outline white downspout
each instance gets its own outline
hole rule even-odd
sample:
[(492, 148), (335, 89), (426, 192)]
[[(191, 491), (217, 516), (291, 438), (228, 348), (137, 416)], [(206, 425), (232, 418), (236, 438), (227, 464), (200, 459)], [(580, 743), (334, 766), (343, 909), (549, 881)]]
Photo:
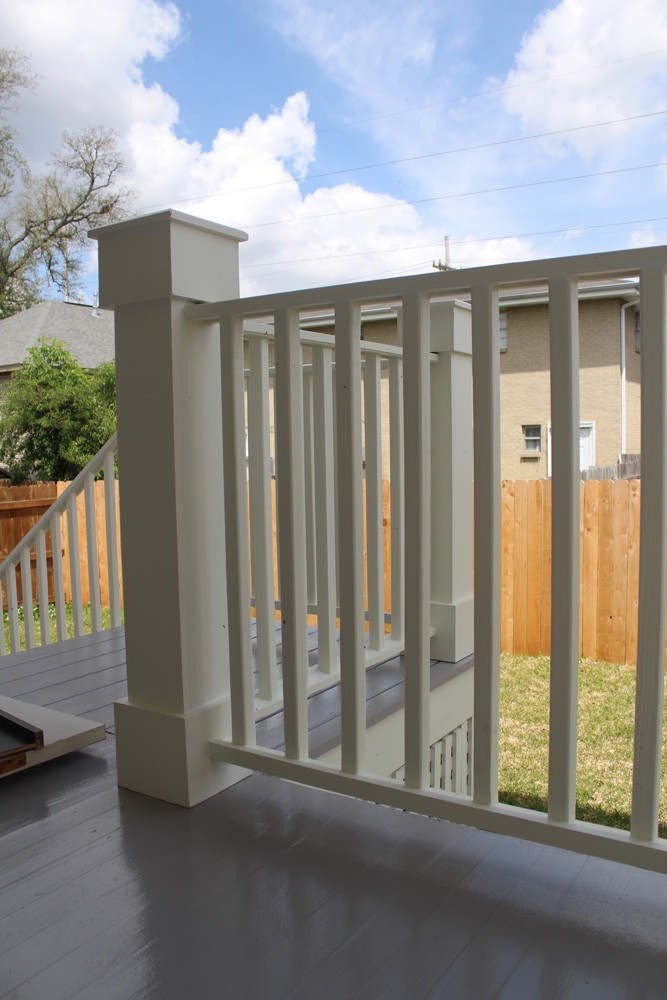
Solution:
[(620, 368), (621, 390), (621, 455), (626, 454), (626, 375), (626, 340), (625, 336), (626, 330), (625, 314), (627, 309), (635, 305), (634, 301), (622, 303), (620, 313)]

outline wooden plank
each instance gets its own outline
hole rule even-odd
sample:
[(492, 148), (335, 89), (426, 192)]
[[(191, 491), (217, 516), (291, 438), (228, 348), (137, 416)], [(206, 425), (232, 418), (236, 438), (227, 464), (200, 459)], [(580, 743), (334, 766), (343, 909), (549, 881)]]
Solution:
[(389, 364), (390, 483), (391, 556), (390, 560), (392, 568), (391, 587), (391, 606), (392, 610), (391, 633), (393, 639), (400, 642), (404, 635), (404, 601), (405, 595), (404, 580), (405, 538), (404, 509), (405, 499), (404, 458), (403, 391), (403, 363), (401, 358), (391, 358)]
[(598, 523), (598, 586), (597, 609), (597, 638), (596, 659), (611, 662), (612, 632), (612, 589), (614, 546), (613, 531), (613, 484), (611, 480), (600, 481), (599, 488)]
[(344, 301), (336, 304), (336, 393), (338, 501), (338, 553), (340, 601), (341, 725), (341, 767), (344, 772), (353, 773), (364, 772), (366, 738), (364, 624), (362, 464), (360, 306), (356, 302)]
[(627, 635), (626, 640), (626, 663), (636, 664), (637, 658), (638, 612), (639, 575), (641, 490), (641, 484), (639, 480), (634, 480), (630, 482), (629, 497), (628, 524), (628, 568), (626, 618)]
[(405, 552), (405, 783), (409, 788), (425, 788), (428, 784), (429, 738), (430, 593), (431, 463), (430, 376), (430, 305), (426, 296), (416, 295), (403, 297), (404, 343), (404, 372), (405, 496), (405, 522), (410, 541)]
[(302, 361), (298, 311), (282, 310), (275, 313), (275, 368), (276, 448), (279, 568), (283, 654), (283, 683), (285, 734), (285, 755), (290, 758), (304, 760), (308, 757), (306, 686), (308, 667), (306, 639), (307, 588), (304, 539), (305, 509), (305, 485), (303, 439), (303, 385), (301, 373)]
[(582, 604), (583, 608), (582, 641), (582, 653), (584, 657), (596, 659), (597, 653), (597, 604), (598, 582), (598, 532), (599, 482), (592, 480), (585, 483), (584, 498), (584, 530), (582, 558), (583, 570)]
[(318, 444), (315, 454), (315, 486), (317, 541), (317, 618), (319, 637), (319, 669), (326, 673), (332, 673), (337, 667), (336, 606), (336, 531), (335, 510), (334, 451), (335, 428), (333, 398), (333, 353), (330, 348), (316, 347), (313, 351), (314, 401), (314, 418), (315, 438)]
[(383, 540), (385, 575), (384, 576), (384, 611), (391, 613), (392, 585), (391, 546), (391, 483), (387, 480), (383, 480), (382, 487), (383, 529)]
[[(0, 695), (0, 711), (9, 713), (43, 732), (43, 745), (27, 752), (25, 762), (20, 769), (26, 769), (100, 741), (106, 738), (105, 727), (98, 723)], [(7, 775), (0, 771), (0, 778)]]
[(222, 430), (225, 495), (224, 513), (227, 578), (227, 593), (231, 721), (232, 739), (238, 746), (253, 746), (255, 742), (253, 663), (250, 630), (250, 595), (248, 522), (249, 518), (246, 473), (246, 439), (243, 324), (241, 318), (231, 316), (220, 322), (220, 381), (222, 401)]
[(380, 649), (384, 639), (384, 599), (385, 577), (382, 511), (382, 431), (380, 364), (379, 355), (370, 354), (365, 357), (364, 380), (365, 463), (366, 506), (365, 517), (367, 557), (366, 561), (369, 622), (369, 646), (373, 649)]
[(644, 269), (640, 276), (642, 302), (641, 403), (642, 489), (637, 669), (634, 746), (631, 836), (637, 840), (650, 842), (657, 838), (663, 740), (664, 668), (665, 648), (665, 611), (667, 599), (667, 278), (664, 265)]
[(564, 275), (549, 278), (549, 301), (552, 437), (552, 631), (550, 671), (548, 803), (549, 819), (557, 823), (572, 822), (575, 818), (576, 776), (579, 596), (579, 505), (580, 485), (579, 454), (579, 346), (577, 281), (573, 276)]
[(540, 653), (550, 656), (551, 648), (551, 609), (552, 587), (551, 577), (552, 571), (552, 485), (551, 480), (543, 480), (542, 534), (542, 555), (540, 589), (541, 608), (540, 615), (541, 628), (540, 639)]
[(526, 651), (530, 654), (539, 654), (541, 647), (541, 598), (540, 591), (543, 554), (542, 544), (543, 540), (542, 529), (543, 512), (542, 495), (542, 482), (538, 480), (528, 482), (527, 510), (528, 514), (527, 560), (526, 575), (527, 586), (526, 607)]
[(610, 661), (614, 663), (625, 663), (627, 655), (627, 600), (628, 578), (628, 525), (630, 485), (628, 481), (619, 480), (613, 483), (612, 500), (613, 544), (613, 576), (610, 582), (612, 589), (611, 601), (612, 607), (612, 621), (610, 655)]
[(484, 608), (484, 614), (475, 616), (474, 631), (475, 647), (474, 706), (475, 719), (473, 764), (474, 768), (473, 791), (475, 803), (486, 807), (497, 803), (498, 789), (499, 690), (500, 668), (501, 483), (500, 468), (500, 370), (498, 288), (481, 283), (471, 289), (473, 361), (474, 492), (474, 581), (476, 602)]
[(528, 561), (528, 483), (524, 480), (517, 480), (514, 485), (515, 513), (514, 589), (514, 647), (515, 651), (525, 652), (527, 640), (527, 606), (528, 594), (527, 583)]
[(514, 481), (502, 481), (502, 507), (501, 518), (502, 552), (501, 597), (501, 651), (511, 654), (515, 652), (514, 643), (514, 541), (515, 537), (514, 502)]

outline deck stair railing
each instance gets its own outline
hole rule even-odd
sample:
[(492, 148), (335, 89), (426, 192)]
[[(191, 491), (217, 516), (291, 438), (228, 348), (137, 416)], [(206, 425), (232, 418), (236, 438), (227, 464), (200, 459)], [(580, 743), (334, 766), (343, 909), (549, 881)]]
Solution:
[[(0, 584), (7, 609), (8, 643), (3, 632), (0, 638), (0, 655), (28, 650), (73, 636), (100, 632), (120, 625), (122, 604), (119, 549), (117, 533), (117, 485), (115, 471), (118, 435), (114, 434), (67, 487), (0, 565)], [(108, 595), (109, 614), (103, 616), (101, 593)], [(87, 578), (82, 581), (81, 566), (87, 567)], [(100, 563), (99, 552), (105, 553), (104, 566)], [(72, 622), (68, 631), (68, 616)], [(56, 624), (52, 636), (52, 621)]]
[[(658, 837), (658, 806), (661, 777), (667, 550), (667, 247), (476, 268), (247, 298), (238, 298), (238, 244), (245, 235), (170, 211), (99, 230), (102, 305), (115, 307), (119, 374), (119, 428), (123, 445), (123, 523), (129, 699), (116, 707), (120, 784), (183, 804), (199, 802), (252, 770), (501, 833), (667, 871), (667, 842)], [(642, 490), (638, 644), (631, 832), (585, 823), (575, 818), (579, 601), (579, 281), (639, 277), (642, 315)], [(501, 554), (499, 291), (533, 287), (548, 288), (551, 353), (552, 491), (552, 620), (548, 813), (501, 804), (498, 797)], [(405, 531), (402, 637), (405, 687), (402, 780), (376, 774), (367, 750), (362, 470), (362, 309), (390, 304), (402, 315), (402, 416), (400, 473)], [(248, 528), (244, 342), (249, 323), (270, 324), (275, 332), (275, 448), (283, 677), (284, 751), (257, 746), (253, 647), (248, 624), (258, 560)], [(306, 496), (302, 327), (313, 310), (332, 311), (334, 346), (322, 344), (312, 360), (319, 379), (314, 456), (325, 471), (312, 475), (328, 513), (314, 533), (330, 528), (331, 503), (335, 503), (335, 583), (340, 621), (340, 765), (310, 757), (308, 737), (309, 684), (308, 607), (309, 589)], [(474, 691), (471, 795), (431, 787), (430, 679), (432, 658), (458, 660), (437, 650), (455, 630), (463, 603), (444, 591), (471, 564), (472, 542), (465, 529), (472, 483), (471, 450), (474, 454)], [(133, 429), (143, 421), (146, 441), (161, 429), (163, 439), (152, 467), (172, 487), (159, 525), (142, 516), (142, 472), (150, 455)], [(472, 338), (473, 416), (456, 394), (471, 358), (463, 336), (438, 345), (438, 310), (466, 299)], [(205, 489), (196, 497), (178, 493), (182, 477), (224, 484), (224, 509), (214, 508)], [(161, 605), (147, 600), (146, 566), (159, 559), (166, 569)], [(150, 386), (151, 405), (135, 405), (160, 338), (164, 346)], [(328, 583), (317, 582), (317, 598), (333, 610), (334, 561), (327, 559)], [(334, 403), (320, 405), (331, 384), (330, 352), (336, 365)], [(263, 483), (266, 487), (268, 456), (260, 448)], [(451, 403), (447, 420), (437, 408)]]

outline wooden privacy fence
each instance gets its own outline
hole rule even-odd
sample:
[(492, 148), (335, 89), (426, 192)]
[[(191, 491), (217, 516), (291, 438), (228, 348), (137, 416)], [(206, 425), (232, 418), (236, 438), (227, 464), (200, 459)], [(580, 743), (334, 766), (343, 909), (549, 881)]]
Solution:
[[(636, 664), (637, 649), (640, 502), (642, 485), (639, 480), (591, 480), (580, 484), (580, 613), (579, 648), (581, 656), (608, 662)], [(551, 480), (502, 482), (502, 528), (501, 649), (510, 653), (549, 654), (551, 637)]]
[[(641, 489), (640, 480), (593, 480), (581, 483), (581, 547), (580, 654), (588, 658), (621, 663), (636, 663), (639, 554), (639, 516)], [(519, 480), (502, 482), (502, 536), (501, 649), (507, 653), (550, 654), (551, 552), (551, 480)], [(18, 487), (5, 487), (0, 490), (0, 559), (8, 554), (68, 484), (45, 483)], [(103, 522), (102, 482), (96, 484), (96, 515), (99, 522), (97, 531), (102, 605), (109, 603), (106, 575), (107, 558)], [(383, 482), (385, 583), (385, 609), (391, 610), (389, 482)], [(78, 523), (82, 594), (84, 604), (89, 601), (83, 501), (80, 497)], [(66, 600), (71, 600), (71, 579), (67, 553), (67, 518), (62, 519), (63, 568)], [(49, 588), (52, 584), (49, 561)], [(275, 533), (275, 499), (273, 505)]]

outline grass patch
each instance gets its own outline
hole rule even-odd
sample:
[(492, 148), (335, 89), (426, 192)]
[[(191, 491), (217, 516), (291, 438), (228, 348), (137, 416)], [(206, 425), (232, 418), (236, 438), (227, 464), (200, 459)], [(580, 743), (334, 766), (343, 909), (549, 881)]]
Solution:
[[(578, 819), (630, 830), (634, 722), (635, 666), (611, 664), (581, 659), (579, 666), (579, 716), (578, 731), (576, 815)], [(504, 653), (501, 659), (499, 793), (500, 801), (546, 812), (548, 788), (548, 742), (549, 658), (544, 656), (512, 656)], [(663, 742), (662, 774), (659, 819), (659, 835), (667, 838), (667, 748)]]
[[(72, 603), (65, 604), (67, 637), (72, 639), (75, 635), (73, 609)], [(49, 604), (49, 619), (50, 641), (53, 642), (57, 641), (56, 613), (54, 604)], [(39, 606), (32, 608), (35, 637), (35, 645), (42, 645), (41, 628), (39, 614)], [(25, 636), (24, 609), (21, 605), (18, 610), (19, 624), (20, 646), (22, 650), (26, 648)], [(83, 609), (84, 633), (88, 634), (92, 632), (91, 614), (90, 605), (85, 605)], [(7, 610), (3, 614), (5, 650), (10, 651), (10, 639), (9, 616)], [(111, 629), (111, 616), (109, 607), (102, 607), (101, 612), (103, 630)], [(121, 608), (121, 620), (125, 619)]]

